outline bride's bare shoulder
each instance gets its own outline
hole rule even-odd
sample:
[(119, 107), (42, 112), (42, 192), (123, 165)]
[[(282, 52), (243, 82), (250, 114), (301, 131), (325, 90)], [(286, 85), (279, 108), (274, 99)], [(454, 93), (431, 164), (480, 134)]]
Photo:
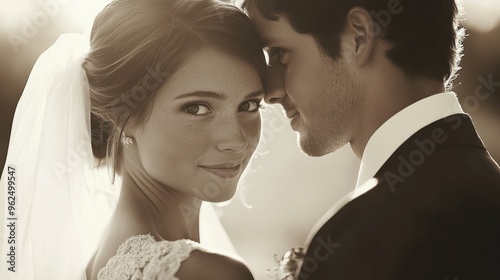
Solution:
[(176, 274), (179, 279), (189, 279), (212, 280), (227, 280), (231, 279), (250, 280), (254, 279), (250, 271), (246, 265), (239, 261), (230, 257), (198, 250), (192, 250), (190, 257), (183, 262), (177, 274)]

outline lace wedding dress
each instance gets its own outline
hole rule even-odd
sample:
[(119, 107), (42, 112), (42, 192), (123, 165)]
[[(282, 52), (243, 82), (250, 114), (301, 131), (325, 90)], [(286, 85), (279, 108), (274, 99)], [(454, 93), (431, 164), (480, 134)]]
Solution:
[(188, 258), (193, 250), (199, 250), (206, 251), (199, 243), (189, 240), (184, 239), (173, 241), (156, 241), (154, 237), (148, 234), (131, 237), (121, 244), (116, 255), (109, 260), (106, 266), (99, 271), (97, 278), (99, 280), (111, 279), (116, 280), (120, 279), (127, 280), (141, 279), (145, 280), (152, 279), (179, 280), (176, 276), (182, 262)]

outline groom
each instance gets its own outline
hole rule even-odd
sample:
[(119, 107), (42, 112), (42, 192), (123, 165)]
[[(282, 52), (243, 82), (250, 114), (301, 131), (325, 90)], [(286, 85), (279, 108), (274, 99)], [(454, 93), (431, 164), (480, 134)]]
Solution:
[[(469, 116), (463, 112), (454, 93), (449, 90), (460, 60), (463, 31), (458, 28), (457, 7), (454, 0), (246, 0), (244, 6), (260, 33), (270, 57), (269, 77), (265, 102), (281, 104), (291, 120), (291, 127), (299, 133), (301, 149), (310, 156), (321, 156), (333, 152), (348, 143), (361, 162), (356, 190), (334, 208), (311, 238), (298, 279), (405, 279), (500, 279), (500, 168), (489, 155), (477, 134)], [(371, 178), (376, 178), (377, 184), (363, 184)], [(484, 92), (487, 88), (477, 88)]]

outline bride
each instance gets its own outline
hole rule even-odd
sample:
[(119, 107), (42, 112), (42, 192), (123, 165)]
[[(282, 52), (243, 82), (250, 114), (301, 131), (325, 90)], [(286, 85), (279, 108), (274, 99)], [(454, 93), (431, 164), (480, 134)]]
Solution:
[[(210, 211), (201, 210), (204, 202), (221, 202), (230, 199), (235, 193), (238, 181), (258, 144), (261, 124), (259, 109), (263, 96), (263, 79), (266, 65), (258, 35), (245, 15), (235, 7), (211, 0), (115, 0), (96, 17), (90, 38), (90, 49), (85, 46), (89, 42), (77, 35), (62, 35), (55, 44), (40, 57), (33, 69), (16, 111), (6, 165), (2, 174), (2, 185), (12, 207), (3, 215), (16, 226), (14, 231), (4, 227), (1, 247), (13, 251), (11, 255), (1, 254), (3, 279), (253, 279), (249, 269), (238, 259), (214, 252), (209, 243), (219, 248), (231, 247), (217, 218), (210, 218)], [(98, 179), (103, 167), (109, 171), (112, 183)], [(117, 201), (113, 202), (112, 188), (117, 185), (120, 191)], [(99, 219), (107, 222), (102, 227)]]

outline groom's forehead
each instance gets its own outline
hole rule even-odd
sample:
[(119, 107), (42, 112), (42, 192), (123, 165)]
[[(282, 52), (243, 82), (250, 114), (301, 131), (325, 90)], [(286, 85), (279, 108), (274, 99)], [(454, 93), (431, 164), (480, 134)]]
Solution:
[(268, 19), (258, 11), (254, 10), (255, 11), (249, 12), (250, 18), (256, 27), (259, 34), (263, 42), (266, 46), (278, 44), (285, 40), (290, 36), (296, 33), (296, 32), (291, 25), (288, 19), (285, 15), (280, 15), (277, 20)]

